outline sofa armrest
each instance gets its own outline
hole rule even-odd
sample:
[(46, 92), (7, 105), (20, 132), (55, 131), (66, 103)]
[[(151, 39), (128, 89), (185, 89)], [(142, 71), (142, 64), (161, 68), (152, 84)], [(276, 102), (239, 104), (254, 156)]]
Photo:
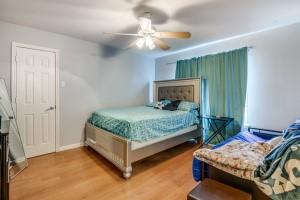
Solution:
[(268, 140), (278, 136), (282, 136), (282, 131), (281, 131), (266, 129), (250, 127), (249, 126), (248, 131), (257, 136)]

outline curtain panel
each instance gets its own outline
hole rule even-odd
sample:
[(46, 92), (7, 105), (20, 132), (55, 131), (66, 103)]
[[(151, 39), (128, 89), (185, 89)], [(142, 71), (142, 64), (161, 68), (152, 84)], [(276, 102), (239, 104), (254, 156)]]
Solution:
[(244, 48), (212, 55), (203, 56), (201, 57), (177, 61), (175, 78), (182, 78), (201, 77), (204, 81), (201, 115), (210, 115), (232, 117), (235, 119), (229, 130), (227, 132), (229, 137), (230, 136), (240, 131), (243, 123), (245, 107), (247, 83), (247, 66), (248, 60), (247, 56), (248, 52), (247, 47)]

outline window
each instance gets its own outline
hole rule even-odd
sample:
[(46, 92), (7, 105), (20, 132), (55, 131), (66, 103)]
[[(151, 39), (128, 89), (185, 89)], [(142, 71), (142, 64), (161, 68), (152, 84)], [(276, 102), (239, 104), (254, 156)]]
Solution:
[(248, 114), (249, 116), (248, 101), (248, 94), (246, 94), (245, 106), (244, 117), (243, 125), (244, 127), (248, 127), (249, 125), (249, 118)]

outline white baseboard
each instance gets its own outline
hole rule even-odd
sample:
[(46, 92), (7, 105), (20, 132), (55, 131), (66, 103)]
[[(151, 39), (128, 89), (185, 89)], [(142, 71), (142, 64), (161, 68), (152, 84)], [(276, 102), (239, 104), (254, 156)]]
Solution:
[(58, 151), (56, 152), (59, 152), (72, 149), (77, 148), (84, 146), (85, 146), (85, 143), (83, 142), (79, 143), (77, 143), (64, 146), (59, 147)]
[(16, 159), (15, 158), (14, 162), (19, 163), (24, 162), (26, 159), (26, 157), (21, 157)]

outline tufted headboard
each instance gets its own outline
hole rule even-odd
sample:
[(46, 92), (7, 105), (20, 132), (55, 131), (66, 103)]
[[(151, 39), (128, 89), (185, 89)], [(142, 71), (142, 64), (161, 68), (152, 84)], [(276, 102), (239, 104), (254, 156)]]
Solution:
[(158, 101), (158, 100), (162, 99), (179, 100), (191, 101), (192, 102), (200, 103), (201, 85), (201, 83), (200, 78), (195, 78), (191, 79), (179, 79), (173, 80), (155, 81), (154, 84), (154, 100)]

